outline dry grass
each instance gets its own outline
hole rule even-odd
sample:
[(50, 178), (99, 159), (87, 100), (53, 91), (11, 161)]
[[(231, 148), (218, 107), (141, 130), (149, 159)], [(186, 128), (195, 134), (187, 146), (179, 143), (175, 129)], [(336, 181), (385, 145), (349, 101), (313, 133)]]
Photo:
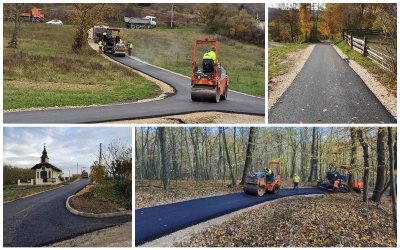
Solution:
[(62, 26), (32, 23), (23, 23), (19, 38), (18, 49), (6, 48), (7, 42), (10, 38), (12, 30), (11, 23), (4, 23), (4, 42), (3, 73), (4, 79), (4, 110), (11, 109), (38, 107), (71, 106), (76, 106), (125, 102), (134, 101), (158, 95), (159, 90), (153, 83), (128, 70), (100, 57), (95, 51), (85, 44), (81, 54), (72, 53), (71, 47), (73, 39), (74, 30), (73, 26), (66, 25)]

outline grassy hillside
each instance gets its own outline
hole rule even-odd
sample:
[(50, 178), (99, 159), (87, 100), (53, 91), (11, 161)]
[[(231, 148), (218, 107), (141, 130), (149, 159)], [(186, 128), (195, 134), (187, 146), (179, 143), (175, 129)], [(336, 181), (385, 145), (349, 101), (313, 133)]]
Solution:
[(130, 42), (134, 43), (133, 55), (158, 66), (189, 76), (191, 75), (191, 63), (194, 43), (196, 39), (203, 39), (207, 37), (210, 39), (218, 39), (220, 43), (219, 52), (220, 50), (220, 61), (228, 73), (231, 79), (231, 89), (250, 94), (264, 97), (265, 93), (265, 49), (252, 45), (248, 45), (229, 39), (212, 35), (208, 35), (201, 32), (201, 27), (196, 26), (192, 27), (181, 27), (174, 29), (162, 28), (158, 28), (151, 30), (142, 30), (127, 29), (122, 32)]
[(53, 25), (24, 23), (20, 34), (18, 49), (11, 49), (6, 47), (11, 36), (12, 30), (11, 24), (5, 22), (3, 36), (4, 45), (3, 69), (4, 85), (3, 89), (4, 97), (4, 110), (10, 109), (39, 107), (72, 106), (113, 103), (132, 101), (149, 97), (157, 94), (157, 87), (152, 83), (126, 69), (106, 60), (99, 58), (101, 57), (86, 44), (81, 55), (73, 54), (71, 48), (74, 32), (73, 27), (68, 25), (60, 26)]

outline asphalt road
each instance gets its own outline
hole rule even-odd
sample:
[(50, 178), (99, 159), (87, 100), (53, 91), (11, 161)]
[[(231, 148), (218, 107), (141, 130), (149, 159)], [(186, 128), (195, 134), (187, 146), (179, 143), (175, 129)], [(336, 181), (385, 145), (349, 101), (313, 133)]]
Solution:
[(214, 111), (233, 113), (238, 113), (265, 116), (265, 99), (254, 97), (231, 91), (228, 94), (228, 100), (217, 103), (195, 102), (191, 102), (190, 92), (191, 88), (190, 83), (190, 79), (144, 63), (128, 57), (111, 57), (123, 64), (164, 82), (172, 86), (176, 92), (175, 94), (162, 100), (143, 103), (120, 104), (79, 108), (57, 109), (51, 109), (34, 111), (8, 112), (3, 113), (3, 117), (4, 123), (27, 123), (31, 124), (36, 123), (91, 123), (132, 119), (156, 117), (170, 115), (183, 114), (195, 112)]
[(395, 119), (384, 107), (356, 73), (352, 69), (338, 54), (332, 46), (327, 43), (321, 43), (316, 45), (309, 58), (300, 72), (291, 85), (272, 108), (269, 113), (269, 123), (396, 123)]
[(302, 188), (295, 191), (287, 189), (283, 189), (277, 194), (267, 194), (261, 197), (247, 195), (243, 192), (237, 193), (198, 199), (181, 202), (158, 206), (141, 209), (136, 209), (135, 214), (135, 245), (137, 246), (187, 227), (242, 209), (251, 206), (267, 201), (273, 200), (289, 196), (311, 194), (321, 194), (325, 192), (316, 188)]
[(84, 233), (132, 221), (132, 216), (123, 216), (108, 218), (92, 218), (77, 216), (69, 212), (65, 207), (67, 197), (77, 192), (89, 183), (88, 178), (56, 189), (11, 202), (3, 204), (3, 243), (4, 247), (24, 247), (43, 246), (58, 241), (70, 238)]

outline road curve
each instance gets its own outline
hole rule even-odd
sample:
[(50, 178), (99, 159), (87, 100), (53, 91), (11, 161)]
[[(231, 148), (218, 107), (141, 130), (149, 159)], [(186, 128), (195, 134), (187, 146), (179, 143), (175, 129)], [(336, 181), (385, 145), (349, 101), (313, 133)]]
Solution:
[(129, 57), (110, 57), (125, 65), (171, 85), (176, 90), (175, 94), (162, 100), (142, 103), (120, 104), (78, 108), (56, 109), (39, 110), (35, 111), (7, 112), (3, 113), (3, 117), (4, 123), (22, 124), (27, 123), (31, 124), (36, 123), (92, 123), (154, 117), (170, 115), (184, 114), (196, 112), (214, 111), (247, 114), (265, 116), (265, 99), (255, 97), (235, 92), (230, 91), (228, 95), (228, 100), (217, 103), (192, 102), (190, 96), (190, 79), (179, 75), (139, 61)]
[(396, 119), (389, 113), (365, 84), (362, 80), (353, 70), (339, 55), (329, 43), (321, 43), (316, 45), (310, 56), (304, 66), (291, 85), (272, 108), (269, 113), (269, 123), (396, 123)]
[(283, 189), (277, 194), (267, 194), (261, 197), (247, 195), (243, 192), (211, 197), (192, 200), (164, 205), (135, 210), (135, 245), (137, 246), (187, 227), (242, 209), (248, 207), (267, 201), (273, 200), (289, 196), (297, 195), (316, 194), (322, 194), (325, 192), (316, 188), (302, 188), (295, 191), (288, 189)]
[(88, 232), (132, 221), (132, 216), (123, 216), (108, 218), (92, 218), (77, 216), (69, 212), (65, 207), (67, 197), (79, 191), (89, 183), (89, 179), (84, 179), (56, 189), (11, 202), (3, 203), (3, 247), (28, 247), (41, 246), (69, 238)]

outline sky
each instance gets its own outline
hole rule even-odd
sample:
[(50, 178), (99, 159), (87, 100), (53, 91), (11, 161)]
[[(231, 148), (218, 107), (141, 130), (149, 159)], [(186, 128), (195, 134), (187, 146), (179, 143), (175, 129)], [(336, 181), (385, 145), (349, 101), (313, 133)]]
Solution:
[(132, 127), (4, 127), (3, 136), (3, 163), (22, 168), (30, 168), (39, 163), (45, 143), (50, 163), (63, 170), (65, 177), (69, 176), (69, 172), (72, 174), (77, 172), (77, 163), (80, 171), (82, 166), (89, 170), (92, 163), (98, 159), (99, 151), (99, 143), (103, 144), (103, 149), (113, 140), (118, 140), (128, 148), (132, 147)]

